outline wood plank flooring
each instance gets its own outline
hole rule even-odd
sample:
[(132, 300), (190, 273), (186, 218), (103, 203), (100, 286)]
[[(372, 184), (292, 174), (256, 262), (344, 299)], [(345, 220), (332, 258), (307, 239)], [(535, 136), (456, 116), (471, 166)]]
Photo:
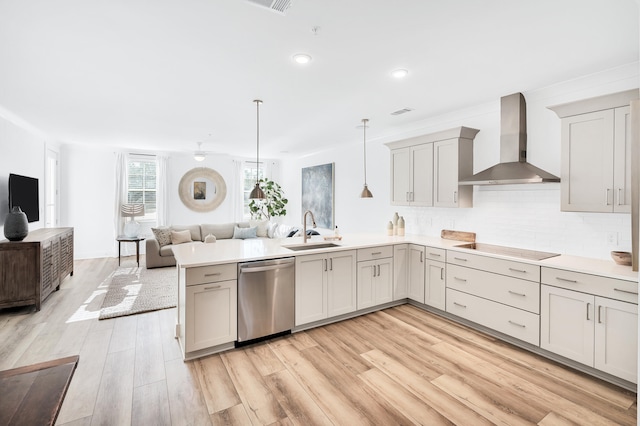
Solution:
[[(56, 424), (60, 425), (346, 425), (447, 424), (470, 425), (496, 424), (585, 425), (616, 424), (636, 425), (637, 395), (629, 392), (414, 307), (405, 305), (186, 363), (182, 361), (177, 341), (173, 337), (175, 309), (99, 321), (97, 317), (111, 272), (117, 267), (117, 259), (76, 260), (74, 276), (67, 278), (37, 313), (32, 307), (0, 310), (0, 371), (71, 355), (81, 356)], [(135, 265), (135, 258), (127, 258), (122, 265)]]

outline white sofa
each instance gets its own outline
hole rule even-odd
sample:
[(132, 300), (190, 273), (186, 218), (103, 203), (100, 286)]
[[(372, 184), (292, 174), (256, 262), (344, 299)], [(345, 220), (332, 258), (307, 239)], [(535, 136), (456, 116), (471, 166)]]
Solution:
[[(277, 238), (293, 236), (298, 231), (297, 227), (290, 226), (272, 223), (266, 221), (258, 222), (251, 222), (237, 222), (218, 224), (182, 225), (174, 225), (168, 228), (173, 231), (183, 231), (188, 230), (192, 241), (182, 244), (203, 244), (207, 235), (213, 235), (217, 240), (233, 238), (235, 227), (242, 228), (248, 228), (255, 225), (257, 229), (257, 238)], [(172, 244), (161, 245), (154, 236), (145, 240), (146, 248), (146, 268), (150, 269), (154, 268), (170, 266), (175, 266), (176, 262), (172, 249)]]

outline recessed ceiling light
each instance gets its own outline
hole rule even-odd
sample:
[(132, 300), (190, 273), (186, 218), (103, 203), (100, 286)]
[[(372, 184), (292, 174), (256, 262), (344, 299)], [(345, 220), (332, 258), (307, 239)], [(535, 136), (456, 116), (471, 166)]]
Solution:
[(409, 72), (407, 69), (396, 69), (391, 72), (391, 74), (394, 78), (401, 79), (407, 76)]
[(303, 53), (298, 53), (294, 55), (293, 54), (293, 59), (296, 63), (301, 64), (305, 64), (309, 63), (312, 59), (312, 58), (309, 54)]

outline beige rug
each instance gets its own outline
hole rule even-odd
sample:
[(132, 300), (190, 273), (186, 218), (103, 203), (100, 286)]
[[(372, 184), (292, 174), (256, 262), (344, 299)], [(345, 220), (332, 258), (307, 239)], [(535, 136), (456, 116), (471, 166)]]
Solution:
[(99, 320), (175, 307), (177, 305), (178, 281), (177, 269), (173, 267), (147, 269), (143, 266), (136, 267), (119, 267), (115, 272), (112, 277), (100, 311)]

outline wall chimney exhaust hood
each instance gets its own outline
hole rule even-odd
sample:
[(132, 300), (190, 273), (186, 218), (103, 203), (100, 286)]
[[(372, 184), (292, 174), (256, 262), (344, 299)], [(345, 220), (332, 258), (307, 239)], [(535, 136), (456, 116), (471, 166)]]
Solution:
[(501, 124), (500, 147), (500, 163), (493, 166), (472, 176), (459, 181), (459, 185), (485, 185), (560, 182), (560, 178), (536, 167), (526, 161), (527, 138), (526, 127), (526, 106), (524, 96), (520, 93), (516, 93), (501, 98)]

